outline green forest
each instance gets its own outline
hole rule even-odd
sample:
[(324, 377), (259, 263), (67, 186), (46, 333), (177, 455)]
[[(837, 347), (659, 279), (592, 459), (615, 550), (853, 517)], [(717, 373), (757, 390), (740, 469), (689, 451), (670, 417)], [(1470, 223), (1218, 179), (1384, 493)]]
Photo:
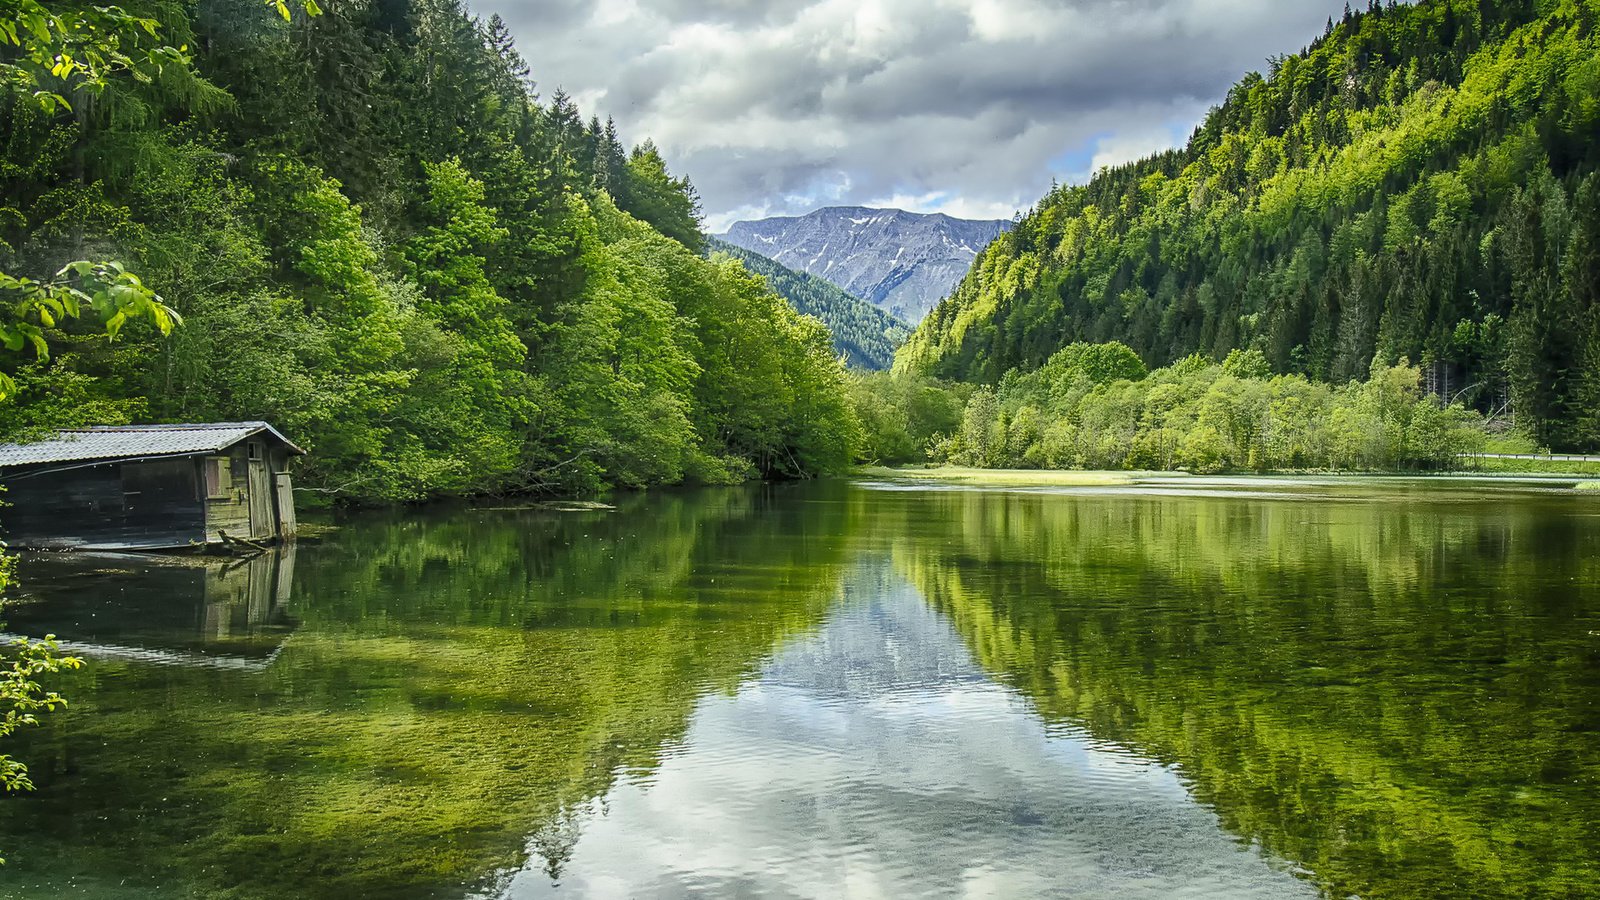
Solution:
[(312, 452), (296, 476), (309, 495), (354, 504), (529, 491), (592, 493), (612, 487), (808, 476), (840, 471), (854, 461), (942, 461), (988, 466), (1234, 469), (1444, 468), (1497, 433), (1518, 447), (1600, 447), (1600, 51), (1600, 0), (1440, 0), (1347, 13), (1308, 48), (1240, 81), (1182, 147), (1053, 191), (981, 255), (970, 274), (894, 355), (894, 375), (845, 372), (886, 367), (903, 326), (824, 283), (705, 238), (694, 188), (648, 140), (626, 150), (615, 122), (587, 119), (562, 90), (542, 94), (501, 20), (477, 20), (456, 0), (358, 0), (325, 8), (243, 0), (93, 9), (17, 0), (22, 31), (0, 29), (8, 89), (0, 98), (0, 291), (9, 302), (0, 329), (0, 432), (15, 438), (57, 427), (127, 422), (268, 419)]
[(1275, 375), (1260, 350), (1232, 351), (1221, 364), (1197, 354), (1151, 372), (1131, 347), (1115, 343), (1068, 345), (1036, 371), (1010, 371), (998, 386), (948, 386), (912, 375), (854, 382), (864, 435), (863, 455), (881, 462), (937, 461), (981, 468), (1183, 470), (1200, 473), (1236, 471), (1433, 471), (1457, 468), (1460, 455), (1485, 450), (1487, 439), (1481, 416), (1457, 404), (1446, 406), (1423, 390), (1421, 370), (1407, 365), (1376, 367), (1368, 379), (1335, 386), (1297, 374)]
[(706, 249), (714, 254), (724, 254), (737, 260), (750, 272), (763, 276), (773, 290), (786, 299), (802, 314), (815, 317), (826, 325), (833, 336), (834, 349), (850, 367), (870, 371), (886, 370), (891, 367), (895, 352), (912, 330), (910, 326), (888, 313), (821, 278), (791, 269), (774, 260), (708, 235)]
[(147, 1), (109, 9), (15, 0), (17, 18), (0, 30), (6, 90), (0, 101), (0, 292), (8, 296), (0, 432), (21, 436), (53, 427), (145, 421), (269, 420), (311, 451), (298, 483), (334, 501), (367, 502), (529, 490), (582, 492), (692, 480), (708, 483), (831, 472), (851, 463), (856, 431), (840, 364), (820, 323), (800, 315), (732, 260), (704, 260), (697, 198), (689, 179), (671, 174), (650, 142), (626, 150), (613, 123), (587, 120), (561, 90), (542, 97), (501, 20), (473, 18), (456, 0), (358, 0), (320, 6), (223, 0), (198, 5)]
[[(1148, 367), (1189, 366), (1192, 353), (1221, 364), (1235, 349), (1259, 354), (1273, 374), (1336, 385), (1386, 376), (1395, 367), (1417, 371), (1419, 393), (1458, 403), (1557, 451), (1600, 447), (1600, 15), (1596, 0), (1429, 0), (1413, 5), (1372, 5), (1335, 22), (1301, 54), (1273, 57), (1267, 72), (1244, 77), (1197, 128), (1187, 146), (1100, 173), (1086, 185), (1057, 187), (988, 248), (956, 290), (925, 320), (896, 359), (896, 371), (994, 385), (1003, 399), (1007, 374), (1036, 371), (1071, 343), (1121, 342)], [(1130, 417), (1165, 414), (1142, 399), (1120, 411)], [(1043, 412), (1070, 418), (1076, 407)]]

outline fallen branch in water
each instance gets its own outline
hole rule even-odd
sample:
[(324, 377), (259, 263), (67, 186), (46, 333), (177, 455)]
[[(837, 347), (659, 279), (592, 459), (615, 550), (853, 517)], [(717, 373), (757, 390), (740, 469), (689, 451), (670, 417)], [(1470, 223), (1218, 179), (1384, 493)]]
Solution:
[(264, 553), (268, 552), (268, 548), (261, 544), (245, 539), (231, 536), (224, 530), (219, 530), (218, 534), (222, 541), (226, 545), (237, 545), (246, 547), (254, 550), (258, 554)]

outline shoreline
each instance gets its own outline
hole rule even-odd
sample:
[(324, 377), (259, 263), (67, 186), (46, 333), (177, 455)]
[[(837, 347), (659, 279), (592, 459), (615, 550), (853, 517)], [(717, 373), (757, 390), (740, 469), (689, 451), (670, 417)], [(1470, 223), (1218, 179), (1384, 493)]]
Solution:
[(923, 468), (919, 467), (861, 466), (852, 471), (852, 477), (920, 481), (981, 487), (1114, 487), (1146, 484), (1171, 485), (1189, 482), (1201, 484), (1243, 479), (1294, 479), (1342, 481), (1374, 479), (1451, 482), (1526, 483), (1554, 486), (1566, 485), (1574, 491), (1600, 492), (1600, 479), (1586, 474), (1555, 472), (1489, 472), (1460, 470), (1445, 472), (1352, 472), (1316, 471), (1228, 472), (1199, 474), (1183, 471), (1144, 471), (996, 469), (947, 466)]

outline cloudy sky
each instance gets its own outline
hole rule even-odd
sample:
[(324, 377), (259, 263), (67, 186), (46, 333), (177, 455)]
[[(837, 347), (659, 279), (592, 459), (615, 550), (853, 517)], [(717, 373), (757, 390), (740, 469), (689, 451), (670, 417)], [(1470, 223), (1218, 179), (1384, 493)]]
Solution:
[(559, 85), (578, 100), (585, 114), (614, 115), (627, 142), (655, 139), (674, 171), (690, 175), (700, 192), (711, 231), (738, 219), (797, 213), (828, 205), (890, 206), (969, 217), (1007, 217), (1041, 197), (1053, 178), (1078, 183), (1102, 165), (1123, 162), (1180, 142), (1244, 72), (1262, 68), (1268, 55), (1302, 49), (1344, 5), (1344, 0), (470, 0), (477, 13), (505, 17), (546, 98)]

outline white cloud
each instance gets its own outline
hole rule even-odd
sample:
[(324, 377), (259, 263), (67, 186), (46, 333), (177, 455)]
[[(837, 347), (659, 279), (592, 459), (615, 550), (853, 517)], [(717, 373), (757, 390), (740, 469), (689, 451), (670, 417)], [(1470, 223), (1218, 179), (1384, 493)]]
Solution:
[(1094, 150), (1088, 169), (1090, 174), (1106, 167), (1113, 167), (1140, 159), (1170, 147), (1182, 140), (1175, 132), (1175, 128), (1153, 121), (1149, 126), (1134, 126), (1098, 139), (1094, 143)]
[(1001, 218), (1038, 200), (1051, 180), (1080, 181), (1101, 165), (1122, 162), (1176, 143), (1236, 79), (1273, 53), (1295, 51), (1319, 34), (1325, 17), (1343, 10), (1343, 0), (653, 0), (600, 0), (587, 10), (552, 0), (476, 0), (479, 14), (499, 13), (507, 20), (545, 93), (562, 86), (590, 113), (615, 117), (625, 139), (653, 138), (675, 170), (690, 175), (701, 193), (711, 229), (758, 214), (791, 214), (830, 204), (895, 204), (922, 211)]

